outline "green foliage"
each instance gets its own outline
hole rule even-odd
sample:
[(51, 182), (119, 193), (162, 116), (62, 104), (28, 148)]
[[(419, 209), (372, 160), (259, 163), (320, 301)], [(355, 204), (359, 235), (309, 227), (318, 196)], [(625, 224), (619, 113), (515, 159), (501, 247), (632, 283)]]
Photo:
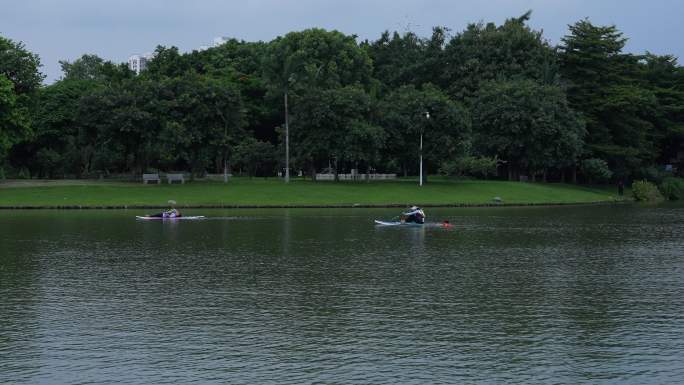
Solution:
[(564, 37), (560, 55), (562, 73), (567, 83), (567, 93), (571, 106), (582, 113), (587, 123), (587, 149), (590, 154), (607, 160), (613, 169), (623, 169), (629, 174), (643, 165), (652, 163), (659, 155), (657, 147), (660, 138), (674, 123), (676, 114), (669, 105), (681, 104), (684, 100), (676, 91), (668, 95), (667, 89), (674, 91), (669, 85), (660, 85), (644, 78), (654, 77), (653, 71), (664, 71), (662, 60), (651, 57), (645, 61), (639, 56), (622, 53), (626, 40), (615, 26), (596, 26), (587, 20), (582, 20), (570, 26), (570, 34)]
[(425, 56), (424, 50), (425, 46), (425, 41), (412, 32), (406, 32), (404, 35), (394, 32), (391, 37), (389, 31), (385, 31), (378, 40), (371, 43), (366, 43), (365, 47), (373, 61), (373, 75), (384, 85), (390, 89), (410, 84), (419, 85), (415, 83), (417, 79), (416, 72), (420, 70), (420, 66), (422, 61)]
[[(83, 125), (89, 116), (81, 114), (79, 110), (81, 97), (85, 94), (92, 92), (102, 86), (98, 83), (90, 80), (61, 80), (52, 85), (40, 89), (35, 96), (37, 106), (33, 113), (33, 120), (34, 134), (32, 140), (32, 146), (27, 146), (26, 151), (15, 153), (12, 160), (15, 166), (29, 168), (34, 174), (51, 175), (58, 173), (62, 175), (66, 174), (79, 175), (89, 170), (88, 161), (93, 152), (91, 139), (83, 129)], [(50, 162), (38, 161), (37, 153), (44, 150), (58, 153), (61, 159), (59, 162)]]
[(275, 149), (273, 145), (269, 143), (257, 140), (253, 138), (247, 138), (235, 147), (232, 163), (233, 167), (237, 167), (241, 169), (245, 169), (250, 177), (255, 176), (260, 169), (266, 175), (272, 175), (274, 168), (277, 163)]
[(31, 132), (30, 118), (31, 96), (39, 86), (44, 76), (39, 72), (40, 62), (38, 56), (26, 50), (22, 44), (0, 36), (0, 165), (4, 163), (7, 153), (13, 145), (30, 138)]
[(59, 61), (63, 74), (63, 80), (86, 80), (104, 83), (108, 84), (114, 82), (119, 83), (124, 79), (128, 79), (132, 78), (134, 73), (124, 65), (117, 65), (109, 61), (105, 61), (96, 55), (85, 54), (73, 62), (65, 61)]
[(36, 90), (40, 85), (45, 76), (39, 72), (40, 60), (37, 55), (26, 50), (22, 42), (18, 43), (6, 38), (0, 36), (0, 76), (4, 75), (13, 85), (14, 90), (17, 95), (27, 94)]
[(535, 172), (546, 169), (559, 168), (574, 165), (582, 150), (583, 138), (585, 132), (583, 123), (574, 111), (570, 109), (563, 93), (559, 87), (551, 85), (542, 85), (530, 80), (488, 82), (479, 92), (473, 108), (473, 122), (476, 135), (476, 150), (480, 153), (491, 157), (495, 156), (508, 162), (509, 167)]
[(379, 122), (387, 131), (387, 148), (386, 155), (399, 160), (403, 166), (416, 165), (420, 154), (420, 135), (423, 134), (423, 153), (425, 161), (435, 167), (445, 160), (456, 158), (467, 155), (471, 145), (471, 130), (470, 117), (467, 110), (459, 103), (454, 102), (442, 91), (431, 85), (426, 85), (421, 89), (417, 89), (413, 86), (404, 86), (387, 95), (381, 102), (379, 108)]
[(487, 178), (488, 176), (496, 174), (497, 163), (497, 159), (485, 157), (477, 157), (467, 156), (451, 161), (446, 161), (442, 163), (439, 169), (440, 174), (448, 176), (462, 176), (467, 175)]
[(609, 168), (607, 163), (603, 159), (593, 158), (582, 160), (581, 167), (581, 171), (584, 176), (588, 179), (589, 183), (595, 183), (593, 182), (603, 183), (607, 182), (612, 177), (613, 173)]
[(421, 38), (412, 32), (407, 32), (402, 35), (395, 31), (391, 36), (389, 31), (383, 32), (380, 38), (372, 43), (366, 42), (362, 45), (372, 59), (373, 65), (373, 75), (379, 82), (384, 94), (402, 86), (411, 85), (418, 87), (428, 83), (438, 83), (439, 75), (443, 70), (442, 66), (445, 42), (448, 29), (444, 27), (434, 27), (430, 39)]
[(3, 161), (7, 151), (15, 144), (26, 138), (30, 135), (30, 128), (28, 120), (28, 110), (20, 104), (18, 100), (19, 99), (14, 90), (14, 84), (2, 74), (0, 74), (0, 164)]
[(306, 163), (301, 165), (311, 167), (315, 164), (326, 164), (331, 160), (338, 162), (347, 160), (352, 161), (364, 161), (369, 162), (376, 158), (378, 151), (384, 146), (385, 134), (381, 128), (368, 123), (371, 115), (371, 98), (362, 88), (349, 86), (344, 88), (326, 90), (318, 89), (311, 90), (298, 99), (294, 105), (291, 129), (291, 139), (293, 144), (295, 156)]
[(663, 180), (659, 187), (659, 189), (665, 198), (671, 200), (684, 200), (684, 178), (668, 177)]
[(314, 28), (298, 32), (291, 32), (282, 37), (278, 37), (270, 43), (268, 51), (264, 64), (267, 78), (277, 89), (282, 90), (289, 88), (295, 91), (309, 89), (313, 87), (334, 88), (357, 84), (369, 84), (372, 66), (371, 60), (366, 52), (359, 47), (354, 36), (349, 36), (337, 31), (327, 31), (323, 29)]
[(41, 148), (37, 153), (34, 160), (36, 164), (42, 172), (44, 176), (51, 178), (55, 176), (55, 171), (59, 171), (61, 165), (63, 161), (59, 153), (49, 148)]
[(176, 46), (169, 48), (162, 46), (157, 46), (153, 54), (154, 58), (147, 63), (146, 71), (144, 71), (145, 75), (155, 79), (161, 79), (166, 77), (171, 78), (180, 77), (186, 74), (190, 69), (188, 58), (180, 53)]
[(654, 166), (649, 166), (645, 167), (641, 167), (634, 172), (635, 179), (640, 179), (649, 181), (655, 184), (660, 184), (666, 177), (671, 176), (671, 173), (668, 173), (661, 169)]
[(658, 201), (663, 200), (663, 197), (658, 189), (655, 184), (644, 180), (640, 181), (635, 181), (632, 185), (632, 191), (634, 198), (638, 201)]
[(497, 26), (493, 23), (470, 24), (465, 31), (457, 34), (447, 45), (444, 52), (444, 64), (442, 78), (439, 83), (457, 100), (467, 100), (476, 96), (483, 83), (495, 80), (528, 79), (543, 83), (551, 84), (557, 82), (558, 67), (555, 51), (542, 36), (542, 32), (533, 30), (525, 24), (530, 19), (531, 11), (519, 17), (506, 20), (503, 25)]
[(285, 94), (289, 101), (291, 164), (312, 171), (333, 165), (336, 170), (359, 169), (417, 174), (421, 135), (425, 170), (440, 168), (444, 174), (488, 176), (492, 171), (490, 159), (500, 159), (512, 178), (516, 173), (557, 177), (577, 168), (578, 159), (587, 159), (580, 169), (590, 181), (608, 180), (611, 169), (617, 179), (631, 180), (636, 177), (658, 182), (664, 177), (655, 168), (668, 163), (684, 170), (680, 155), (684, 150), (684, 70), (672, 55), (622, 53), (626, 39), (615, 26), (596, 26), (586, 19), (573, 24), (559, 47), (552, 47), (541, 32), (529, 27), (530, 12), (499, 25), (487, 23), (472, 24), (451, 36), (447, 27), (435, 27), (430, 37), (386, 31), (377, 40), (358, 44), (356, 36), (317, 28), (288, 33), (269, 42), (247, 42), (234, 39), (207, 50), (182, 53), (175, 47), (158, 46), (147, 70), (137, 77), (123, 64), (117, 64), (86, 54), (72, 62), (62, 61), (63, 79), (41, 88), (40, 60), (20, 44), (0, 36), (0, 165), (36, 176), (83, 176), (114, 173), (139, 173), (147, 169), (189, 171), (198, 176), (208, 171), (221, 172), (226, 162), (252, 175), (273, 173), (283, 163)]

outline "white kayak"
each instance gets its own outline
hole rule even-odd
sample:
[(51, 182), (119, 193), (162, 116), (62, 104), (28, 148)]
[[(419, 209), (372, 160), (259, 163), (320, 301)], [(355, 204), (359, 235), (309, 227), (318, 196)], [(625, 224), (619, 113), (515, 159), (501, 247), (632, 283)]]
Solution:
[(388, 221), (376, 220), (374, 221), (376, 225), (387, 226), (423, 226), (423, 224), (419, 223), (410, 222), (392, 221)]
[(164, 218), (164, 217), (141, 216), (136, 216), (136, 219), (141, 220), (166, 220), (170, 221), (183, 220), (196, 220), (203, 219), (206, 217), (204, 216), (191, 216), (171, 217)]

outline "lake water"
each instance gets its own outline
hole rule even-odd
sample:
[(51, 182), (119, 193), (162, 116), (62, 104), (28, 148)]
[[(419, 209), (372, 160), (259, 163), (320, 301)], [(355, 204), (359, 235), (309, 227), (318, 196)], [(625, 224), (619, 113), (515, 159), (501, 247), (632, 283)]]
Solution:
[(649, 207), (620, 205), (546, 208), (429, 209), (428, 220), (450, 219), (454, 229), (374, 227), (373, 218), (390, 218), (397, 213), (389, 209), (303, 210), (187, 210), (186, 214), (208, 215), (207, 221), (144, 222), (133, 219), (143, 211), (0, 211), (0, 384), (170, 383), (293, 384), (318, 383), (354, 384), (507, 383), (564, 384), (668, 384), (684, 382), (684, 205)]

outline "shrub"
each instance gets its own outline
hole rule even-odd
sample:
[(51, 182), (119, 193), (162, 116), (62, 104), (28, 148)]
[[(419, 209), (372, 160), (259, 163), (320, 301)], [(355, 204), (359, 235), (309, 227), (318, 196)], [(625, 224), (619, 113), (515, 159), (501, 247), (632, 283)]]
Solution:
[(657, 187), (652, 183), (645, 180), (640, 181), (635, 181), (632, 185), (632, 191), (634, 198), (638, 201), (659, 201), (664, 199)]
[(484, 157), (473, 157), (467, 156), (451, 161), (447, 161), (442, 163), (439, 169), (439, 173), (449, 176), (461, 176), (465, 175), (480, 176), (485, 178), (496, 173), (496, 159)]
[(43, 176), (48, 177), (52, 177), (57, 172), (61, 165), (62, 159), (61, 155), (55, 151), (49, 148), (43, 148), (38, 151), (35, 157), (35, 163), (39, 166), (42, 171)]
[(589, 183), (597, 182), (602, 183), (606, 182), (612, 177), (613, 173), (609, 168), (606, 162), (603, 159), (593, 158), (582, 160), (581, 167), (581, 171), (586, 177)]
[(665, 198), (671, 200), (684, 200), (684, 178), (670, 177), (664, 179), (660, 186), (660, 191)]
[(654, 166), (648, 166), (646, 167), (642, 167), (637, 170), (634, 174), (634, 178), (637, 179), (646, 180), (652, 182), (656, 184), (659, 184), (668, 176), (672, 174), (661, 170)]

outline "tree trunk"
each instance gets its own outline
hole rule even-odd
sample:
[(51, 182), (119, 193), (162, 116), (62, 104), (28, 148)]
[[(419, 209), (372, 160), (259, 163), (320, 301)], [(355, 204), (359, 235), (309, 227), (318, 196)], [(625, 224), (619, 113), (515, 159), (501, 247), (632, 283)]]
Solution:
[(513, 169), (511, 164), (510, 163), (507, 167), (508, 179), (508, 181), (513, 181)]
[(338, 165), (338, 161), (339, 160), (335, 159), (334, 166), (334, 180), (335, 182), (339, 182), (339, 176)]
[(573, 184), (577, 184), (577, 172), (576, 167), (574, 164), (572, 167), (572, 172), (571, 176), (572, 182)]
[(547, 170), (548, 169), (544, 168), (543, 173), (543, 182), (546, 183), (547, 183)]

